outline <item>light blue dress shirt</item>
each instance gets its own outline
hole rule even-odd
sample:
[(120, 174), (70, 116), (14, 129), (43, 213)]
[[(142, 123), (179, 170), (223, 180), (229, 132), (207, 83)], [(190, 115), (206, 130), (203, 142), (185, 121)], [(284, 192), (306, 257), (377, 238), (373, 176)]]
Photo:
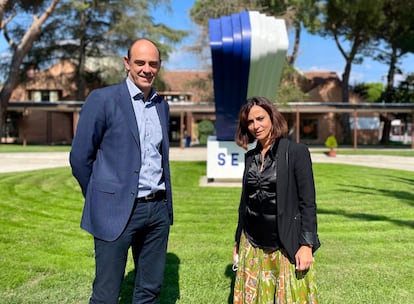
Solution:
[(165, 190), (165, 184), (163, 179), (162, 158), (160, 151), (162, 139), (162, 131), (159, 118), (154, 101), (155, 97), (157, 96), (156, 92), (152, 90), (150, 97), (147, 101), (144, 101), (144, 95), (140, 89), (127, 77), (127, 84), (134, 110), (137, 123), (140, 140), (141, 152), (141, 160), (142, 164), (139, 176), (138, 192), (137, 197), (143, 197), (161, 190)]

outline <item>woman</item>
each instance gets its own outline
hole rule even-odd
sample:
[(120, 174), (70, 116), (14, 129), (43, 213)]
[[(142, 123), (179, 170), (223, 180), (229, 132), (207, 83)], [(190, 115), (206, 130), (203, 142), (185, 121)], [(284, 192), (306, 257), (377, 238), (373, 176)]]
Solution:
[(240, 109), (238, 127), (236, 134), (236, 143), (247, 150), (248, 144), (257, 139), (256, 147), (246, 153), (238, 224), (235, 237), (236, 242), (233, 252), (233, 259), (238, 267), (234, 290), (234, 304), (318, 303), (317, 292), (313, 267), (313, 254), (320, 246), (317, 234), (315, 191), (310, 153), (305, 145), (292, 142), (285, 138), (288, 130), (286, 119), (274, 107), (270, 101), (263, 97), (253, 97), (245, 102)]

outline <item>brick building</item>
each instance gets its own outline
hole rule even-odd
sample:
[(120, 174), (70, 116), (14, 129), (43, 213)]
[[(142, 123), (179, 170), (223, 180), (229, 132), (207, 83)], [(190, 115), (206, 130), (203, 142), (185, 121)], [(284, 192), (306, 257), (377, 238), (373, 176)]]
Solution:
[[(70, 144), (74, 134), (80, 109), (84, 101), (75, 100), (77, 89), (74, 80), (75, 67), (70, 61), (60, 61), (44, 71), (29, 71), (27, 80), (19, 85), (12, 94), (8, 109), (6, 136), (1, 142), (11, 142), (39, 144)], [(307, 72), (298, 74), (297, 84), (307, 96), (306, 100), (281, 106), (280, 110), (284, 113), (289, 123), (292, 138), (308, 144), (322, 144), (331, 132), (341, 141), (343, 136), (339, 117), (344, 113), (351, 114), (351, 119), (359, 125), (356, 143), (373, 144), (378, 143), (380, 128), (378, 127), (380, 111), (386, 111), (380, 107), (372, 107), (362, 103), (359, 97), (351, 92), (349, 104), (341, 103), (341, 82), (336, 74), (332, 72)], [(158, 91), (169, 102), (171, 111), (170, 138), (172, 145), (182, 145), (186, 137), (190, 137), (193, 144), (198, 142), (197, 125), (202, 120), (215, 120), (213, 85), (211, 73), (204, 71), (163, 71), (160, 75), (164, 88)], [(100, 85), (94, 82), (88, 89), (87, 93)]]

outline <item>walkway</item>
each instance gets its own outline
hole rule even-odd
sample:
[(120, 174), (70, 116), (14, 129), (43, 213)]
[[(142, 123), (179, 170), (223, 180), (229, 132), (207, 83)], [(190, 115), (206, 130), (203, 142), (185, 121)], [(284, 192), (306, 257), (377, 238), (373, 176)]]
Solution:
[[(49, 168), (62, 167), (69, 166), (68, 157), (68, 152), (25, 152), (23, 153), (0, 153), (0, 173), (11, 172), (17, 172)], [(348, 164), (372, 167), (403, 170), (408, 171), (414, 171), (414, 158), (408, 157), (373, 155), (343, 155), (338, 153), (336, 157), (329, 157), (322, 153), (312, 153), (311, 149), (312, 161), (315, 163), (327, 163)], [(190, 148), (171, 148), (170, 153), (170, 161), (205, 161), (207, 158), (207, 150), (203, 147), (192, 147)]]

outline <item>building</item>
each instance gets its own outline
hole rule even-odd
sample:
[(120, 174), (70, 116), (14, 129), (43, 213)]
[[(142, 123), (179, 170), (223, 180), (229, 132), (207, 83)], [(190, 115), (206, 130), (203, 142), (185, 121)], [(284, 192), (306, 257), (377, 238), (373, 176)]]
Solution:
[(160, 75), (165, 85), (164, 89), (157, 92), (164, 97), (170, 104), (170, 139), (173, 144), (185, 145), (198, 144), (198, 135), (197, 126), (200, 121), (205, 120), (214, 121), (215, 117), (214, 107), (213, 84), (210, 72), (204, 71), (165, 71)]
[[(69, 61), (60, 61), (44, 71), (29, 70), (26, 81), (20, 84), (13, 92), (9, 105), (6, 132), (3, 142), (15, 142), (25, 144), (70, 144), (73, 138), (79, 114), (83, 102), (75, 99), (77, 89), (74, 80), (75, 66)], [(308, 144), (323, 144), (328, 135), (333, 134), (342, 142), (342, 131), (340, 119), (344, 114), (350, 115), (354, 133), (354, 144), (377, 144), (380, 137), (380, 113), (391, 111), (407, 113), (412, 111), (413, 105), (406, 105), (389, 107), (383, 105), (363, 103), (359, 96), (350, 93), (350, 104), (341, 103), (341, 82), (334, 72), (308, 72), (297, 74), (296, 83), (307, 96), (307, 100), (281, 105), (279, 110), (285, 114), (289, 124), (291, 137)], [(215, 121), (213, 85), (211, 73), (204, 71), (164, 71), (160, 76), (164, 84), (164, 89), (157, 91), (169, 102), (171, 110), (170, 139), (172, 145), (183, 145), (198, 144), (197, 124), (203, 120)], [(99, 83), (92, 83), (87, 92), (99, 86)]]

